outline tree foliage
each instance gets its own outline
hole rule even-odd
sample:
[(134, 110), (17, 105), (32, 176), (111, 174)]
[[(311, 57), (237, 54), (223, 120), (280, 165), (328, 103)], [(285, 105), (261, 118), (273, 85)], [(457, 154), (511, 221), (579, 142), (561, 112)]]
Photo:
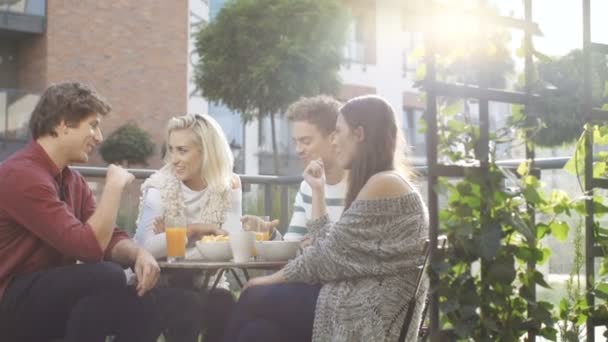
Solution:
[(127, 166), (136, 164), (147, 165), (147, 159), (153, 155), (155, 150), (155, 146), (148, 132), (142, 129), (134, 123), (129, 123), (120, 127), (108, 136), (103, 142), (100, 147), (100, 153), (104, 161), (108, 163), (113, 163), (124, 164)]
[[(541, 61), (538, 65), (538, 81), (534, 87), (534, 91), (541, 95), (541, 100), (533, 107), (538, 113), (543, 123), (537, 134), (536, 141), (540, 146), (556, 146), (566, 143), (573, 143), (579, 136), (585, 123), (586, 113), (582, 113), (584, 102), (584, 71), (583, 54), (581, 50), (574, 50), (563, 57)], [(593, 107), (598, 108), (608, 100), (608, 68), (606, 56), (595, 53), (592, 57), (592, 99)]]
[(245, 119), (251, 119), (252, 115), (277, 113), (301, 96), (334, 92), (339, 84), (338, 71), (343, 58), (343, 47), (345, 40), (346, 24), (344, 12), (338, 1), (330, 0), (236, 0), (228, 3), (211, 23), (199, 31), (196, 36), (196, 50), (201, 58), (195, 69), (195, 81), (207, 99), (223, 103), (231, 109), (243, 114)]
[[(236, 0), (227, 3), (212, 22), (197, 33), (195, 47), (200, 58), (195, 70), (195, 83), (207, 99), (214, 102), (222, 103), (232, 110), (238, 112), (245, 121), (270, 115), (274, 128), (274, 115), (283, 112), (288, 105), (302, 96), (310, 96), (322, 93), (334, 94), (339, 84), (338, 72), (343, 59), (343, 48), (346, 37), (347, 15), (339, 0)], [(273, 149), (276, 164), (277, 151), (275, 133), (273, 128)]]

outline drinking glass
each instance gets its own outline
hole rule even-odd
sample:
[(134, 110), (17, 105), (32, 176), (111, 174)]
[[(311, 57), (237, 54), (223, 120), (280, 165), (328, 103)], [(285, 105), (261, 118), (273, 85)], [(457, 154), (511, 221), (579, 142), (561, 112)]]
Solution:
[(187, 239), (187, 221), (185, 217), (165, 217), (165, 227), (167, 250), (167, 262), (173, 262), (185, 259), (185, 254)]

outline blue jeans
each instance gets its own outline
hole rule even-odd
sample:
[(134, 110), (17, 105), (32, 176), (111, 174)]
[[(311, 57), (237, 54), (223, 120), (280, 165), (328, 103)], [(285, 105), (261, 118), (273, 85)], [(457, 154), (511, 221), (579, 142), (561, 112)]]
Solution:
[(117, 264), (109, 262), (63, 266), (17, 277), (10, 284), (0, 302), (0, 337), (12, 336), (9, 341), (47, 341), (63, 337), (66, 342), (78, 341), (103, 342), (107, 335), (116, 335), (115, 341), (145, 342), (154, 341), (161, 333), (168, 329), (176, 341), (197, 341), (204, 315), (203, 300), (198, 293), (181, 289), (152, 289), (143, 297), (139, 297), (133, 287), (127, 286), (123, 269)]
[(314, 285), (299, 283), (287, 283), (274, 285), (252, 287), (242, 293), (233, 312), (233, 316), (228, 325), (224, 342), (253, 342), (257, 341), (272, 342), (287, 341), (298, 342), (311, 341), (316, 304), (321, 285)]

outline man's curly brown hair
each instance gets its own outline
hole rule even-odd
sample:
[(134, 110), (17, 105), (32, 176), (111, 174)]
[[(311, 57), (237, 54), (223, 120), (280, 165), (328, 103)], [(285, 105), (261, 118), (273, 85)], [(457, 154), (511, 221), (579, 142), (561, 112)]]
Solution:
[(99, 114), (104, 116), (111, 111), (111, 106), (99, 95), (91, 87), (79, 82), (64, 82), (50, 85), (41, 97), (31, 115), (29, 123), (29, 128), (33, 139), (49, 135), (54, 137), (58, 136), (54, 129), (63, 121), (69, 126), (76, 126), (84, 119), (92, 114)]
[(316, 126), (323, 134), (328, 135), (334, 131), (339, 110), (341, 103), (332, 97), (323, 95), (312, 97), (303, 97), (289, 106), (287, 110), (287, 118), (291, 121), (306, 121)]

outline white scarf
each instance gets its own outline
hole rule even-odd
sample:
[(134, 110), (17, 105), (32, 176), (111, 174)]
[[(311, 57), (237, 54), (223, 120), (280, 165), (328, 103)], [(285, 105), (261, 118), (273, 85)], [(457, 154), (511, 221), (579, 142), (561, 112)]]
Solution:
[[(154, 188), (160, 191), (163, 208), (165, 217), (185, 217), (186, 213), (183, 196), (181, 188), (182, 182), (174, 176), (170, 165), (166, 165), (145, 180), (141, 187), (141, 195), (140, 199), (138, 221), (142, 211), (145, 194), (149, 188)], [(231, 207), (231, 188), (220, 192), (212, 191), (208, 188), (202, 195), (198, 211), (199, 215), (196, 223), (222, 224), (226, 221), (225, 210)]]

